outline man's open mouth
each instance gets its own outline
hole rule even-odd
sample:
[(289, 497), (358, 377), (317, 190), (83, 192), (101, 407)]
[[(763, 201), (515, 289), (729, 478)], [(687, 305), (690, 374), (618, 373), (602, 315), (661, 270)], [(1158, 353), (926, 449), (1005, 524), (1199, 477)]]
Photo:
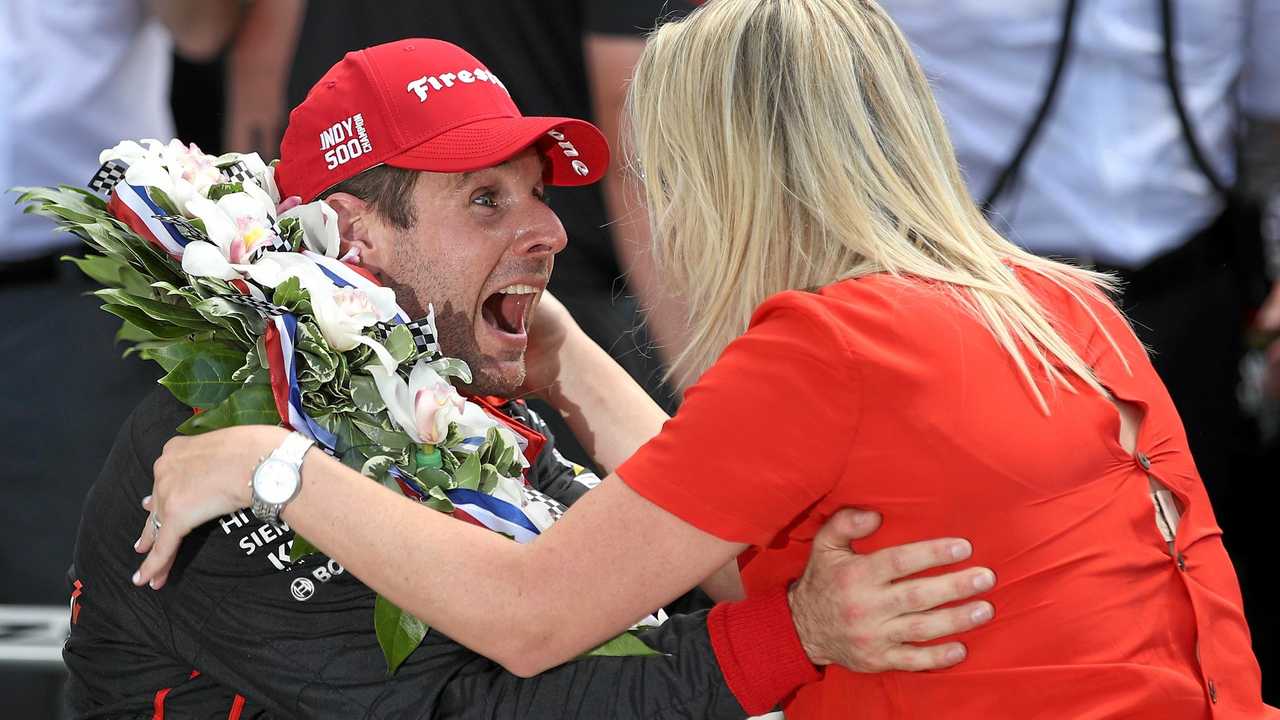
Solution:
[(522, 335), (526, 332), (528, 315), (533, 303), (541, 289), (535, 286), (520, 284), (513, 284), (503, 288), (489, 296), (482, 304), (481, 315), (486, 323), (501, 332), (513, 335)]

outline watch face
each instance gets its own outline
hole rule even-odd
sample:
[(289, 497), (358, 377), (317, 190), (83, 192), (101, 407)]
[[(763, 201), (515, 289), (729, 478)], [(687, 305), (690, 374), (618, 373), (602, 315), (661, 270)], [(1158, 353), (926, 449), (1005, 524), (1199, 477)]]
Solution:
[(260, 465), (254, 475), (253, 482), (254, 491), (258, 498), (269, 504), (280, 504), (289, 501), (292, 497), (299, 483), (299, 473), (289, 464), (280, 460), (268, 459)]

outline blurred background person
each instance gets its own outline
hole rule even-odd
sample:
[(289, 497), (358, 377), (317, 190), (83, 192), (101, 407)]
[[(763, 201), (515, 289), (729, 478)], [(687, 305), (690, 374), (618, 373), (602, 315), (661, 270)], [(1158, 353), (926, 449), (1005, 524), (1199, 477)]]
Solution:
[[(644, 35), (662, 19), (678, 17), (692, 9), (694, 3), (678, 0), (477, 0), (444, 3), (277, 0), (253, 5), (228, 57), (226, 146), (275, 158), (287, 108), (296, 106), (319, 77), (348, 51), (406, 37), (423, 36), (454, 42), (486, 60), (522, 109), (531, 114), (555, 114), (582, 117), (598, 124), (612, 143), (614, 168), (600, 185), (583, 188), (556, 188), (547, 195), (563, 222), (571, 242), (557, 257), (550, 288), (589, 334), (602, 346), (669, 412), (674, 406), (674, 396), (662, 380), (663, 369), (638, 307), (648, 307), (648, 323), (665, 343), (677, 344), (682, 322), (653, 280), (646, 219), (641, 208), (626, 199), (628, 188), (618, 167), (624, 159), (619, 126), (627, 82), (644, 46)], [(587, 456), (556, 412), (535, 402), (541, 416), (552, 425), (564, 456), (581, 463)]]
[(1236, 151), (1243, 121), (1253, 122), (1256, 137), (1280, 137), (1280, 55), (1274, 51), (1280, 32), (1280, 3), (1273, 0), (959, 0), (880, 0), (908, 37), (933, 86), (973, 197), (986, 204), (998, 229), (1037, 254), (1070, 258), (1087, 266), (1114, 272), (1125, 282), (1121, 301), (1177, 405), (1231, 555), (1239, 571), (1268, 699), (1277, 701), (1274, 595), (1265, 593), (1263, 573), (1272, 568), (1262, 528), (1278, 467), (1260, 468), (1257, 428), (1236, 399), (1249, 316), (1270, 295), (1269, 310), (1258, 317), (1273, 330), (1280, 328), (1280, 295), (1264, 275), (1258, 216), (1243, 195)]
[[(121, 322), (100, 310), (98, 300), (84, 295), (100, 287), (59, 256), (79, 254), (79, 239), (55, 232), (47, 220), (23, 214), (7, 192), (0, 209), (0, 340), (5, 372), (0, 373), (0, 465), (8, 512), (0, 534), (0, 609), (14, 604), (67, 607), (66, 575), (83, 495), (97, 475), (121, 422), (159, 376), (150, 363), (122, 357), (114, 339)], [(84, 187), (97, 168), (97, 153), (124, 138), (154, 137), (166, 141), (175, 135), (170, 104), (171, 59), (174, 52), (197, 61), (214, 57), (231, 36), (242, 5), (238, 0), (124, 0), (117, 2), (73, 2), (69, 0), (8, 0), (0, 5), (0, 188), (61, 183)], [(62, 675), (0, 664), (0, 691), (9, 717), (53, 717)]]

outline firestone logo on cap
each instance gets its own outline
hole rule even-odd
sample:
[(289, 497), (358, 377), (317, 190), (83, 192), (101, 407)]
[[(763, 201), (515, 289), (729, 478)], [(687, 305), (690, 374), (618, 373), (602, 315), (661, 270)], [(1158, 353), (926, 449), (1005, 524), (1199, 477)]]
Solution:
[(365, 123), (362, 112), (351, 116), (335, 123), (320, 133), (319, 137), (321, 149), (324, 153), (327, 169), (331, 170), (365, 154), (372, 152), (373, 148), (365, 128)]
[(425, 75), (408, 83), (406, 87), (406, 91), (417, 95), (420, 102), (424, 102), (428, 99), (429, 89), (439, 91), (455, 87), (455, 82), (462, 84), (471, 84), (477, 81), (488, 82), (496, 85), (509, 93), (506, 87), (496, 75), (482, 68), (476, 68), (472, 70), (461, 70), (429, 76)]

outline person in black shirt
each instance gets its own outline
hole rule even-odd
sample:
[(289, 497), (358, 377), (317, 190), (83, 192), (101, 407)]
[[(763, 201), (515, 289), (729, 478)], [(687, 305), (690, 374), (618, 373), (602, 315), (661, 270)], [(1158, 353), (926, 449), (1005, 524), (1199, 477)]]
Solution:
[[(166, 442), (192, 412), (159, 387), (138, 406), (122, 428), (100, 478), (87, 497), (70, 578), (73, 588), (73, 626), (63, 654), (70, 672), (69, 698), (78, 718), (153, 717), (162, 707), (166, 717), (224, 717), (237, 706), (241, 717), (376, 718), (746, 717), (721, 675), (705, 629), (705, 613), (676, 617), (644, 638), (667, 656), (648, 658), (597, 658), (576, 662), (533, 680), (521, 679), (434, 631), (391, 677), (372, 626), (374, 593), (328, 558), (317, 554), (289, 564), (290, 532), (279, 533), (244, 510), (203, 527), (184, 550), (183, 570), (162, 593), (133, 587), (128, 580), (139, 559), (130, 549), (142, 497), (151, 491), (151, 467)], [(549, 435), (529, 475), (533, 485), (568, 504), (582, 494), (593, 479), (559, 459)], [(544, 433), (546, 428), (518, 402), (502, 406), (510, 417)]]

